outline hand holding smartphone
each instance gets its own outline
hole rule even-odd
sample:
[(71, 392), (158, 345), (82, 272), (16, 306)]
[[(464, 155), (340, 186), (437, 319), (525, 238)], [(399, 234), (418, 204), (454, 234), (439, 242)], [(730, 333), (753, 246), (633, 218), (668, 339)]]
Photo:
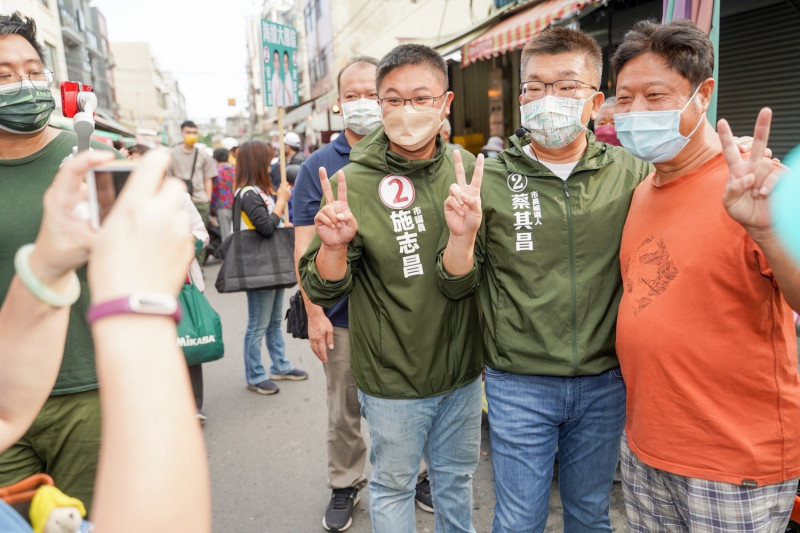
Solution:
[(117, 160), (109, 163), (95, 167), (87, 173), (86, 182), (88, 189), (88, 200), (90, 211), (90, 224), (95, 229), (99, 229), (102, 223), (122, 190), (131, 172), (137, 169), (140, 165), (136, 161), (124, 160)]

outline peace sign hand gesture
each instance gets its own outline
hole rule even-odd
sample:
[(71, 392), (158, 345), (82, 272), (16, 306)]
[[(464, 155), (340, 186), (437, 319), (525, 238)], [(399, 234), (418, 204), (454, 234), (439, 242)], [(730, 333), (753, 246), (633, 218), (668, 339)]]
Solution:
[(482, 220), (482, 211), (480, 193), (483, 173), (484, 159), (482, 154), (478, 156), (471, 183), (467, 185), (463, 163), (460, 151), (453, 151), (456, 177), (457, 182), (450, 186), (450, 193), (444, 204), (446, 221), (452, 237), (464, 237), (472, 239), (476, 235)]
[(770, 230), (771, 222), (768, 206), (768, 196), (777, 182), (782, 169), (765, 157), (767, 143), (769, 136), (772, 112), (769, 108), (763, 108), (758, 115), (754, 130), (752, 148), (748, 159), (743, 159), (735, 142), (729, 125), (725, 119), (718, 121), (718, 131), (725, 159), (728, 165), (730, 174), (723, 197), (723, 203), (730, 216), (744, 227), (751, 234)]
[(332, 249), (346, 248), (347, 244), (354, 238), (358, 228), (357, 222), (349, 208), (347, 197), (347, 190), (345, 176), (342, 170), (337, 171), (338, 185), (338, 200), (335, 200), (325, 167), (319, 167), (319, 175), (325, 204), (316, 215), (314, 220), (317, 232), (324, 245)]

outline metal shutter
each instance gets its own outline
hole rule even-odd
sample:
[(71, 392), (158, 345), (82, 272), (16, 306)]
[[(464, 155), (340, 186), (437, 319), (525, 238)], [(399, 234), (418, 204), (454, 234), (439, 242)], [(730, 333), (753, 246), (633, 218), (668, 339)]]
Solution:
[(752, 136), (756, 117), (761, 107), (770, 106), (774, 112), (769, 144), (776, 157), (784, 157), (800, 140), (800, 13), (784, 1), (767, 7), (723, 17), (720, 22), (718, 117), (728, 119), (736, 136)]

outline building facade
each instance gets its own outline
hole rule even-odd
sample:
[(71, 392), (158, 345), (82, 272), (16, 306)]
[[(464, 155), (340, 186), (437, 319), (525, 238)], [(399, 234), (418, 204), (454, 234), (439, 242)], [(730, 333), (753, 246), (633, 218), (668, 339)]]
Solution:
[(138, 131), (147, 129), (147, 133), (156, 132), (162, 143), (168, 145), (176, 143), (180, 140), (180, 123), (186, 120), (185, 99), (176, 80), (172, 74), (161, 71), (151, 53), (150, 45), (145, 42), (111, 42), (111, 49), (117, 62), (114, 74), (117, 86), (117, 97), (120, 121), (130, 125)]
[[(488, 18), (481, 28), (437, 45), (437, 49), (449, 59), (451, 86), (456, 95), (452, 108), (453, 139), (476, 154), (490, 135), (512, 136), (520, 124), (519, 107), (520, 59), (522, 46), (534, 35), (551, 25), (561, 25), (581, 29), (594, 37), (603, 49), (604, 67), (600, 90), (608, 96), (615, 95), (616, 82), (608, 61), (629, 29), (640, 20), (661, 20), (664, 4), (663, 0), (535, 0), (511, 3)], [(774, 115), (769, 143), (776, 156), (783, 158), (800, 139), (797, 125), (800, 120), (800, 110), (793, 97), (792, 89), (800, 80), (800, 41), (794, 35), (800, 24), (800, 4), (781, 0), (717, 0), (719, 9), (718, 82), (717, 118), (727, 118), (737, 136), (751, 136), (759, 108), (766, 106), (773, 107)]]

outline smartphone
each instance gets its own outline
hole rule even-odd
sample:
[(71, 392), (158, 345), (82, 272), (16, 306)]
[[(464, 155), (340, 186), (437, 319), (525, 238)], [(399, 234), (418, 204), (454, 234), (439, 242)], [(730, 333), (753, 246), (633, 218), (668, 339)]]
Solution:
[(104, 165), (98, 166), (89, 171), (86, 177), (88, 192), (88, 200), (90, 211), (90, 223), (95, 229), (99, 229), (103, 221), (108, 214), (127, 181), (131, 173), (138, 168), (139, 164), (135, 161), (123, 160), (117, 160)]

